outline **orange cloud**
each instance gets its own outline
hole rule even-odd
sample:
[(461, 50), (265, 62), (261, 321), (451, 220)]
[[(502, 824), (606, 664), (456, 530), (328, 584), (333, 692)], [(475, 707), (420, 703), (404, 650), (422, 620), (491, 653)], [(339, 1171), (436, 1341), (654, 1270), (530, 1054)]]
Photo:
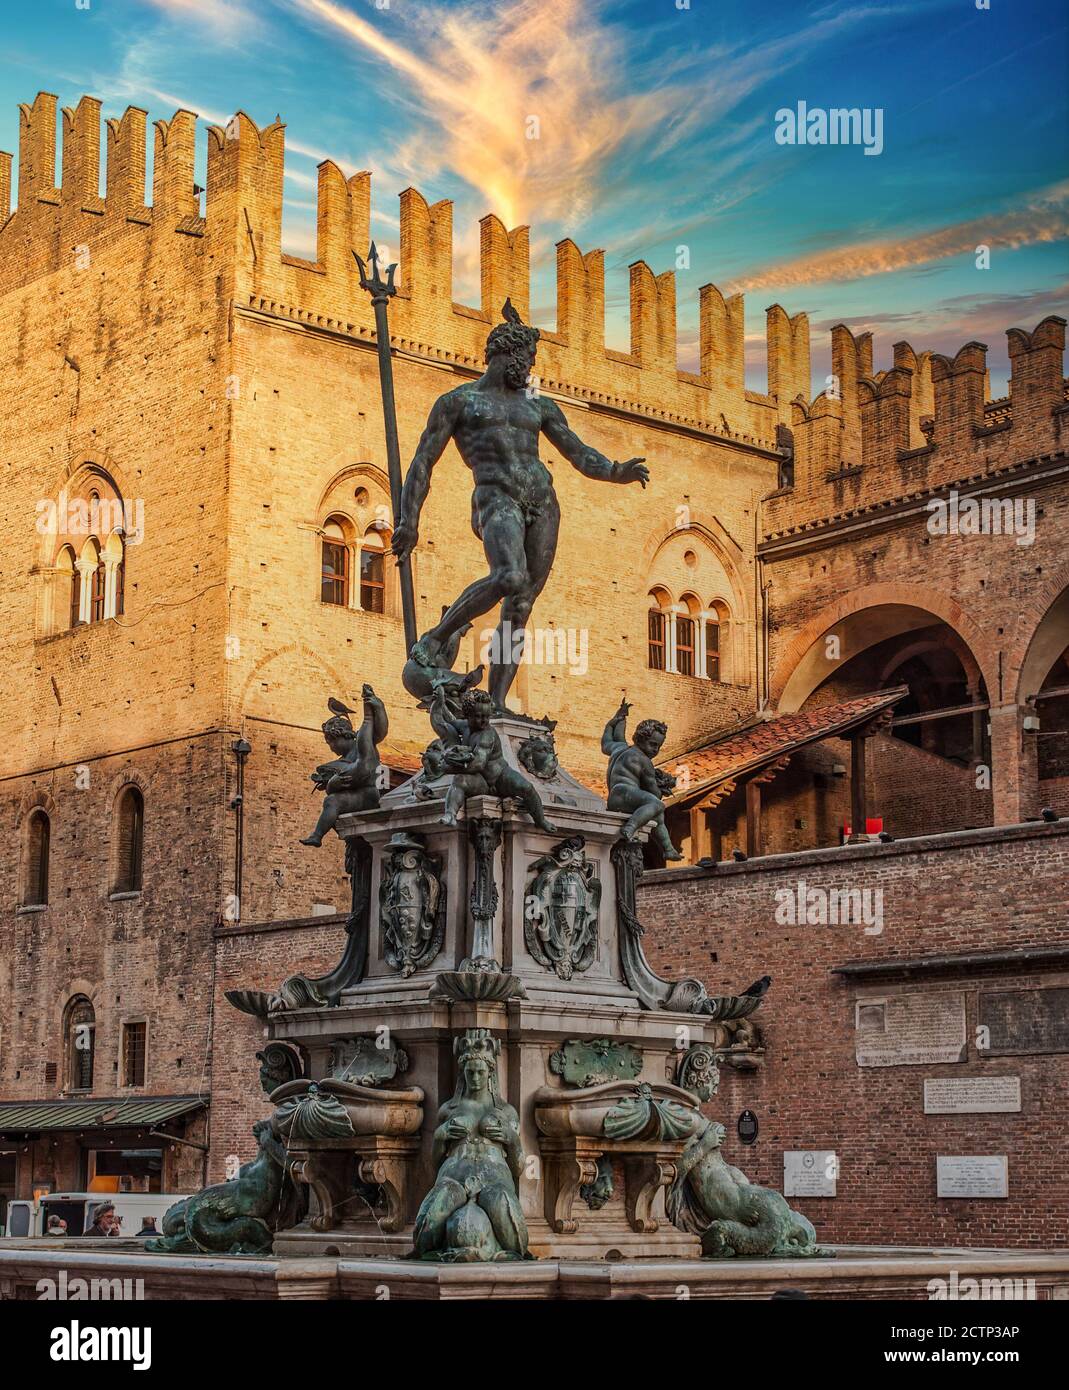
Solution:
[(638, 134), (669, 132), (680, 107), (671, 88), (616, 96), (611, 89), (624, 63), (617, 40), (582, 0), (540, 0), (536, 7), (522, 2), (487, 12), (464, 7), (462, 11), (427, 10), (421, 15), (422, 38), (433, 60), (388, 38), (380, 29), (333, 0), (295, 0), (304, 12), (341, 31), (349, 40), (386, 62), (406, 80), (398, 96), (421, 114), (421, 132), (403, 141), (390, 162), (415, 179), (445, 169), (462, 176), (510, 226), (530, 217), (536, 208), (542, 221), (566, 215), (573, 226), (582, 220), (596, 196), (595, 175), (612, 153)]
[(1069, 180), (1036, 194), (1022, 209), (949, 225), (913, 237), (878, 239), (838, 247), (761, 267), (736, 278), (729, 287), (732, 292), (759, 289), (780, 289), (831, 281), (844, 282), (896, 271), (960, 255), (973, 255), (980, 244), (1002, 250), (1062, 239), (1069, 235)]

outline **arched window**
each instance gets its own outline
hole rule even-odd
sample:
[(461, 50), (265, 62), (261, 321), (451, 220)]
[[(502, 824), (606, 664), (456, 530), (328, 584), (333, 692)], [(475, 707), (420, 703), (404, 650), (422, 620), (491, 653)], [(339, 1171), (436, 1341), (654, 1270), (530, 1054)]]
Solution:
[(105, 595), (104, 616), (111, 617), (122, 615), (124, 609), (125, 563), (125, 547), (121, 534), (116, 530), (110, 535), (104, 551), (105, 585)]
[(363, 610), (376, 613), (386, 613), (385, 594), (385, 557), (388, 538), (384, 532), (373, 526), (367, 530), (361, 543), (360, 556), (360, 605)]
[(699, 632), (698, 628), (700, 605), (694, 595), (688, 594), (682, 597), (681, 604), (686, 611), (677, 611), (675, 618), (675, 670), (682, 675), (693, 676), (698, 673), (698, 644)]
[(69, 546), (64, 546), (56, 559), (57, 580), (56, 599), (54, 612), (56, 629), (60, 630), (63, 626), (74, 627), (80, 620), (80, 575), (76, 567), (76, 561), (73, 549)]
[(78, 563), (82, 586), (87, 586), (88, 594), (86, 613), (86, 620), (91, 623), (102, 620), (105, 614), (105, 565), (97, 543), (94, 538), (90, 538), (83, 548)]
[(721, 678), (720, 655), (720, 641), (721, 631), (718, 617), (706, 617), (705, 622), (705, 673), (707, 678), (712, 681), (719, 682)]
[(22, 898), (24, 906), (47, 906), (49, 890), (50, 820), (44, 809), (36, 808), (28, 818), (24, 882)]
[(668, 623), (665, 608), (670, 602), (670, 598), (663, 590), (655, 589), (649, 593), (650, 605), (647, 616), (648, 622), (648, 669), (663, 671), (667, 670)]
[(93, 1084), (95, 1041), (95, 1013), (92, 1003), (82, 994), (71, 999), (66, 1007), (64, 1028), (67, 1065), (67, 1089), (74, 1091), (91, 1091)]
[(732, 680), (730, 656), (730, 633), (731, 629), (730, 610), (722, 600), (712, 600), (703, 616), (704, 672), (708, 679), (715, 682), (728, 683)]
[(349, 551), (344, 530), (338, 521), (331, 519), (323, 526), (322, 549), (321, 599), (324, 603), (340, 606), (349, 606)]
[(142, 880), (144, 807), (142, 792), (135, 786), (128, 786), (122, 791), (117, 808), (117, 844), (114, 892), (137, 892), (141, 890)]

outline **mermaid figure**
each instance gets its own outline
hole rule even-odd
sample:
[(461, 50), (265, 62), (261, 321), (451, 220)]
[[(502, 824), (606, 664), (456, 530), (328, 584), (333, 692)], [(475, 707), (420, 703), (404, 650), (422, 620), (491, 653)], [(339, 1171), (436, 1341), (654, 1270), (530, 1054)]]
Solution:
[(505, 1261), (530, 1258), (526, 1223), (519, 1203), (518, 1187), (523, 1159), (517, 1111), (499, 1098), (496, 1067), (501, 1044), (485, 1029), (469, 1029), (454, 1040), (458, 1072), (456, 1092), (440, 1109), (432, 1150), (438, 1176), (419, 1208), (414, 1229), (414, 1258), (449, 1262)]
[[(726, 1161), (721, 1150), (725, 1127), (703, 1115), (676, 1163), (676, 1177), (667, 1197), (667, 1217), (678, 1228), (699, 1236), (705, 1258), (748, 1257), (790, 1258), (828, 1256), (829, 1252), (817, 1246), (815, 1228), (803, 1214), (793, 1209), (779, 1192), (751, 1183), (743, 1172)], [(694, 1044), (683, 1057), (677, 1073), (677, 1084), (705, 1102), (717, 1092), (719, 1079), (718, 1056), (708, 1044)]]

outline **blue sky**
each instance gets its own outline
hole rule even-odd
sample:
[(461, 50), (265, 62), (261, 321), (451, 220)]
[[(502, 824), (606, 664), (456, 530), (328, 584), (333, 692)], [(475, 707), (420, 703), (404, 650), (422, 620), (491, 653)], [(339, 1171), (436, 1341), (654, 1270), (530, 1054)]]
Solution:
[[(287, 124), (286, 250), (314, 256), (315, 166), (323, 157), (373, 173), (373, 231), (396, 251), (398, 193), (408, 185), (455, 202), (455, 298), (478, 301), (477, 219), (488, 211), (532, 226), (532, 317), (554, 326), (554, 242), (568, 234), (584, 249), (606, 248), (609, 345), (628, 346), (628, 263), (644, 257), (657, 272), (673, 267), (685, 245), (690, 268), (678, 271), (680, 365), (696, 365), (698, 287), (708, 281), (747, 292), (748, 380), (764, 387), (764, 309), (773, 302), (811, 314), (816, 390), (828, 368), (828, 329), (839, 320), (876, 334), (876, 367), (888, 367), (894, 340), (951, 353), (970, 337), (989, 343), (993, 390), (1006, 386), (1005, 327), (1029, 327), (1069, 303), (1069, 10), (1058, 0), (905, 0), (794, 0), (625, 0), (88, 0), (41, 0), (7, 12), (0, 112), (0, 149), (17, 149), (17, 104), (45, 88), (72, 106), (83, 91), (101, 98), (108, 117), (135, 103), (158, 119), (182, 104), (215, 121), (241, 107), (262, 124), (279, 114)], [(801, 100), (810, 107), (882, 108), (884, 149), (874, 158), (856, 147), (777, 145), (774, 113)], [(990, 269), (976, 268), (975, 246), (991, 245)]]

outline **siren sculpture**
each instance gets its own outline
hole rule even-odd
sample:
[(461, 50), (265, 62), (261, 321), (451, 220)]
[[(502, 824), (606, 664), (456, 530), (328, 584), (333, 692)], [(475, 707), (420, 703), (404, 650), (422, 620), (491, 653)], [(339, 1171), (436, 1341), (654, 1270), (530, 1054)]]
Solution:
[(433, 1144), (433, 1160), (437, 1169), (436, 1182), (420, 1206), (415, 1225), (413, 1254), (418, 1258), (457, 1262), (501, 1261), (529, 1258), (527, 1227), (517, 1194), (523, 1158), (517, 1111), (498, 1097), (497, 1066), (501, 1043), (485, 1028), (468, 1029), (454, 1041), (458, 1072), (455, 1095), (440, 1108)]

